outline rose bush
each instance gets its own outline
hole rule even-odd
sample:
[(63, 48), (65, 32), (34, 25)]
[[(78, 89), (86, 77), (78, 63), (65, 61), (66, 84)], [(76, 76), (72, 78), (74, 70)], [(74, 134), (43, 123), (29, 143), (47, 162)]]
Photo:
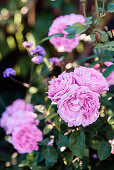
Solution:
[(43, 1), (25, 0), (5, 1), (1, 0), (0, 13), (0, 75), (0, 142), (0, 170), (10, 169), (29, 170), (33, 169), (38, 170), (64, 170), (101, 169), (105, 170), (109, 169), (113, 169), (114, 131), (114, 117), (113, 113), (114, 107), (113, 103), (114, 101), (114, 65), (113, 63), (114, 49), (112, 16), (114, 11), (112, 1), (99, 0), (91, 1), (51, 1), (47, 0)]

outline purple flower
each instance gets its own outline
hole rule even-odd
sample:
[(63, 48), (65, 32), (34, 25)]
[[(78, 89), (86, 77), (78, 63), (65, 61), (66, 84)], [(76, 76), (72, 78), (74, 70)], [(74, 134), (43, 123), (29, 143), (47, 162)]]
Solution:
[(92, 154), (92, 156), (95, 160), (96, 159), (98, 158), (97, 154), (93, 153), (95, 154)]
[(47, 55), (46, 54), (46, 51), (45, 50), (42, 46), (38, 45), (36, 47), (35, 45), (35, 49), (34, 47), (31, 51), (30, 49), (30, 54), (33, 55), (37, 54), (43, 56)]
[(44, 61), (43, 60), (42, 56), (37, 55), (35, 56), (30, 60), (36, 64), (40, 64)]
[(3, 71), (3, 76), (4, 78), (9, 77), (12, 75), (13, 76), (14, 76), (16, 75), (16, 71), (12, 68), (6, 68), (4, 72)]
[(50, 63), (51, 62), (55, 65), (59, 65), (59, 59), (56, 57), (51, 57), (53, 58), (49, 58)]
[(27, 41), (24, 41), (23, 44), (24, 48), (30, 48), (33, 44)]

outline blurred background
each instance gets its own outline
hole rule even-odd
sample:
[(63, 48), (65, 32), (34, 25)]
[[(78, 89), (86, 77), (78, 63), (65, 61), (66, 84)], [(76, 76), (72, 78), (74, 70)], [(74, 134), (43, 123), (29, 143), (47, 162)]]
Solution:
[[(12, 101), (18, 98), (24, 98), (26, 92), (26, 88), (19, 85), (13, 82), (9, 79), (5, 79), (1, 76), (6, 67), (12, 67), (16, 70), (17, 74), (17, 79), (23, 82), (28, 82), (30, 72), (31, 62), (29, 57), (27, 53), (22, 44), (25, 40), (29, 41), (36, 45), (39, 41), (48, 36), (48, 30), (52, 23), (53, 19), (61, 15), (69, 14), (74, 13), (79, 14), (83, 14), (82, 5), (80, 0), (0, 0), (0, 113), (4, 112), (4, 107), (12, 103)], [(0, 130), (0, 136), (1, 140), (0, 145), (0, 169), (7, 169), (11, 170), (10, 165), (6, 162), (11, 162), (12, 158), (12, 167), (16, 165), (15, 158), (16, 155), (13, 154), (14, 150), (9, 143), (4, 141), (5, 133), (1, 128)], [(41, 70), (41, 75), (45, 77), (45, 78), (50, 76), (57, 75), (61, 73), (61, 68), (55, 66), (50, 74), (48, 67), (47, 60), (51, 57), (59, 57), (67, 55), (62, 53), (57, 53), (53, 46), (47, 41), (41, 44), (45, 49), (47, 53), (45, 62), (42, 66), (38, 66), (37, 70)], [(65, 63), (73, 62), (78, 59), (89, 56), (93, 54), (93, 46), (89, 43), (83, 39), (82, 39), (77, 47), (73, 52), (73, 57), (69, 58)], [(39, 76), (37, 84), (39, 91), (35, 88), (31, 90), (31, 94), (35, 94), (32, 103), (37, 104), (41, 104), (47, 101), (47, 99), (43, 100), (44, 96), (46, 98), (45, 94), (40, 91), (46, 91), (46, 87), (44, 82), (38, 83), (43, 78), (38, 75)], [(109, 30), (114, 29), (114, 21), (113, 14), (109, 13), (108, 15), (104, 17), (103, 21), (101, 24), (101, 30), (103, 25), (107, 25)], [(91, 16), (95, 12), (94, 0), (87, 0), (86, 5), (86, 10), (87, 16)], [(103, 161), (101, 169), (106, 166), (107, 166), (107, 162)], [(102, 0), (99, 0), (99, 6), (102, 6)], [(112, 1), (107, 0), (108, 3)], [(22, 160), (24, 156), (21, 156)], [(37, 95), (35, 92), (36, 89)], [(86, 33), (89, 34), (89, 32)]]

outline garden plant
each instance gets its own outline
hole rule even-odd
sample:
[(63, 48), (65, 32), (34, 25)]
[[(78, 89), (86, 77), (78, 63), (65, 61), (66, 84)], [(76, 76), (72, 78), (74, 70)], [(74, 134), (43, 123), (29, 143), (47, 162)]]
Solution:
[(113, 160), (114, 148), (114, 63), (114, 25), (113, 21), (114, 7), (114, 1), (104, 0), (48, 0), (9, 0), (1, 1), (0, 10), (0, 85), (0, 134), (0, 170), (52, 170), (98, 170), (114, 170)]

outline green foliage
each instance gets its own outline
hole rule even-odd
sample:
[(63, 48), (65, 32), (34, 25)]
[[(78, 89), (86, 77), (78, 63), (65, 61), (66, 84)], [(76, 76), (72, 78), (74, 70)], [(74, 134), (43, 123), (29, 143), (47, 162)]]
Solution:
[(109, 143), (105, 141), (101, 141), (99, 145), (98, 152), (98, 156), (101, 161), (105, 159), (109, 156), (111, 151), (111, 147)]
[(78, 157), (81, 158), (83, 157), (85, 146), (85, 135), (83, 131), (75, 131), (71, 134), (70, 139), (70, 148), (73, 154)]
[(42, 148), (42, 154), (45, 159), (50, 162), (53, 163), (57, 162), (57, 153), (55, 149), (53, 148), (55, 147), (50, 146), (46, 146)]
[[(51, 170), (49, 169), (61, 170), (104, 169), (102, 170), (113, 169), (113, 160), (109, 140), (114, 139), (114, 112), (113, 114), (114, 106), (114, 86), (111, 86), (106, 94), (102, 94), (99, 99), (101, 106), (99, 110), (100, 114), (98, 119), (91, 125), (84, 127), (81, 126), (77, 127), (69, 127), (59, 116), (57, 112), (57, 105), (50, 100), (46, 92), (48, 91), (48, 81), (57, 76), (64, 71), (71, 72), (74, 68), (82, 65), (88, 67), (92, 67), (99, 63), (99, 71), (105, 71), (101, 74), (106, 78), (114, 72), (114, 66), (113, 64), (107, 67), (104, 63), (106, 61), (114, 62), (114, 42), (113, 38), (114, 32), (112, 26), (109, 25), (110, 21), (110, 16), (112, 16), (114, 11), (114, 6), (113, 1), (105, 1), (103, 8), (103, 0), (98, 0), (98, 10), (95, 6), (94, 2), (89, 2), (89, 6), (95, 11), (93, 15), (91, 11), (86, 10), (86, 16), (84, 24), (79, 23), (75, 23), (69, 26), (69, 22), (64, 30), (65, 34), (61, 32), (48, 36), (49, 29), (55, 17), (62, 15), (67, 15), (73, 13), (79, 14), (79, 10), (83, 11), (80, 0), (80, 8), (78, 1), (64, 0), (65, 1), (57, 0), (53, 1), (49, 0), (42, 1), (26, 0), (15, 0), (4, 1), (2, 0), (0, 6), (0, 54), (1, 74), (6, 67), (13, 67), (17, 73), (16, 79), (24, 83), (29, 83), (31, 64), (31, 58), (22, 46), (22, 42), (25, 40), (29, 41), (36, 45), (40, 44), (46, 49), (46, 55), (43, 59), (43, 63), (39, 65), (34, 65), (34, 72), (32, 78), (32, 83), (29, 89), (29, 94), (27, 99), (34, 105), (34, 109), (37, 116), (35, 119), (41, 120), (37, 127), (43, 132), (43, 141), (38, 142), (39, 150), (31, 153), (19, 154), (8, 141), (8, 134), (7, 136), (1, 127), (0, 130), (0, 170), (13, 170), (17, 169), (22, 170), (30, 169), (37, 170)], [(12, 103), (15, 99), (24, 98), (27, 92), (26, 88), (13, 82), (9, 79), (4, 79), (0, 76), (1, 87), (0, 90), (0, 114), (2, 115), (6, 107)], [(78, 34), (82, 34), (80, 44), (70, 53), (59, 53), (48, 40), (54, 37), (64, 37), (67, 39), (73, 39)], [(49, 58), (54, 56), (57, 57), (61, 60), (58, 66), (50, 65)], [(94, 159), (93, 157), (93, 153), (97, 153), (98, 158)], [(52, 146), (48, 146), (51, 139), (53, 139)], [(63, 60), (60, 59), (62, 55)]]
[(113, 64), (109, 66), (108, 66), (104, 72), (103, 71), (103, 75), (105, 78), (108, 77), (113, 71), (114, 73), (114, 64)]

